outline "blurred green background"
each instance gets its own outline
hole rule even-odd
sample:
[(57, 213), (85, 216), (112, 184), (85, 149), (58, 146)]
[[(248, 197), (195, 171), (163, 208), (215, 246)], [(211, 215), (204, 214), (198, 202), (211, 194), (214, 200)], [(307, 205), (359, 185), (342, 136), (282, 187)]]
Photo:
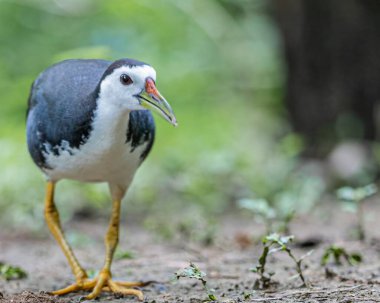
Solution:
[[(238, 200), (249, 198), (265, 198), (286, 213), (294, 209), (307, 211), (318, 201), (325, 187), (322, 177), (308, 173), (309, 165), (303, 166), (299, 156), (304, 148), (304, 142), (300, 136), (292, 132), (282, 100), (284, 95), (285, 71), (278, 28), (268, 12), (268, 0), (196, 0), (188, 1), (114, 0), (110, 1), (80, 0), (28, 0), (10, 1), (0, 0), (0, 197), (0, 226), (20, 226), (30, 229), (39, 229), (44, 225), (43, 212), (44, 179), (28, 155), (25, 140), (25, 116), (27, 99), (32, 81), (44, 69), (55, 62), (69, 58), (102, 58), (112, 60), (124, 57), (134, 58), (150, 63), (157, 71), (157, 85), (176, 113), (180, 126), (175, 129), (156, 115), (157, 133), (155, 145), (149, 157), (138, 172), (126, 199), (125, 216), (144, 222), (144, 226), (153, 229), (167, 220), (174, 226), (197, 226), (204, 230), (212, 227), (215, 216), (227, 214), (235, 210)], [(70, 181), (63, 181), (58, 184), (57, 203), (65, 221), (75, 217), (107, 216), (110, 207), (107, 186), (99, 184), (81, 184)], [(163, 233), (169, 236), (173, 233), (170, 226)], [(181, 212), (181, 218), (176, 220), (176, 212)]]

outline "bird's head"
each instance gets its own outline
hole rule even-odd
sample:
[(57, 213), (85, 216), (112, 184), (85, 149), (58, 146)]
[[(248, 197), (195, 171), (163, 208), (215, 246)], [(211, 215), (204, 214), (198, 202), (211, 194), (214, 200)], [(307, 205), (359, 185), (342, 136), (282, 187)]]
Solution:
[(169, 104), (156, 88), (156, 72), (153, 67), (145, 63), (131, 59), (120, 59), (111, 64), (104, 73), (100, 83), (100, 94), (109, 102), (125, 110), (136, 110), (149, 109), (158, 112), (162, 117), (175, 126), (177, 126), (176, 118)]

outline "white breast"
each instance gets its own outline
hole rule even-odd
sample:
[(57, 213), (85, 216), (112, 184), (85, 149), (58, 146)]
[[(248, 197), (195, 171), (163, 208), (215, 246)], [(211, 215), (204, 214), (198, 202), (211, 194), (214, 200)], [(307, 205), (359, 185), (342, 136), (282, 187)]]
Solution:
[(77, 149), (70, 148), (68, 141), (62, 141), (59, 147), (59, 155), (55, 155), (51, 151), (51, 147), (45, 146), (48, 152), (44, 154), (48, 166), (52, 168), (44, 171), (49, 180), (56, 181), (63, 179), (73, 179), (86, 182), (107, 182), (122, 185), (128, 185), (130, 182), (141, 161), (140, 156), (147, 144), (136, 147), (132, 153), (130, 143), (126, 143), (126, 134), (129, 118), (129, 112), (121, 109), (119, 107), (99, 102), (93, 120), (93, 128), (87, 141)]

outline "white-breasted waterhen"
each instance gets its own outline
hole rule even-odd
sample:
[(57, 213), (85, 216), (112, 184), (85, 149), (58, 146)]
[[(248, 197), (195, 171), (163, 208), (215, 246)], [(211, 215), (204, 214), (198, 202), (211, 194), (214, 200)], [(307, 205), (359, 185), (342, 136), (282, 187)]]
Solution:
[[(75, 283), (63, 289), (51, 293), (61, 295), (80, 290), (90, 291), (86, 299), (94, 299), (103, 291), (109, 291), (126, 295), (135, 295), (142, 301), (144, 293), (132, 287), (144, 286), (143, 282), (118, 282), (112, 280), (111, 264), (119, 236), (120, 204), (136, 171), (148, 154), (153, 144), (155, 131), (154, 120), (149, 110), (155, 110), (173, 125), (178, 124), (170, 106), (155, 87), (156, 72), (150, 65), (133, 59), (121, 59), (113, 62), (102, 60), (66, 60), (51, 66), (41, 73), (33, 83), (28, 103), (27, 120), (27, 141), (29, 151), (34, 161), (44, 174), (47, 180), (45, 203), (45, 217), (49, 228), (67, 258), (76, 279)], [(96, 279), (89, 279), (85, 271), (80, 265), (65, 237), (60, 224), (59, 214), (54, 202), (54, 194), (55, 184), (62, 179), (71, 179), (87, 182), (108, 182), (113, 203), (111, 219), (105, 239), (106, 253), (104, 265)]]

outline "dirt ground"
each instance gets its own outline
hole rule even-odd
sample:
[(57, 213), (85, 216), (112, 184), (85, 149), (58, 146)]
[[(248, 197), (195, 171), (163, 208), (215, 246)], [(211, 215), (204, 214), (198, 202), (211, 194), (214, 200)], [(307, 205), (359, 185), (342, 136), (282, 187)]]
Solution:
[[(363, 243), (350, 239), (350, 231), (355, 221), (354, 216), (326, 204), (309, 215), (297, 218), (291, 226), (291, 232), (297, 237), (293, 247), (296, 255), (300, 256), (313, 249), (313, 254), (304, 261), (306, 266), (304, 274), (309, 284), (308, 288), (300, 287), (301, 282), (295, 275), (294, 266), (285, 255), (278, 253), (270, 257), (268, 269), (275, 272), (273, 279), (277, 283), (267, 290), (254, 290), (253, 285), (258, 276), (249, 270), (256, 264), (262, 248), (261, 244), (250, 240), (261, 233), (260, 227), (247, 218), (237, 214), (227, 216), (219, 220), (220, 226), (215, 242), (212, 246), (206, 247), (184, 241), (161, 241), (155, 234), (144, 229), (138, 222), (121, 226), (120, 248), (134, 252), (134, 258), (114, 260), (113, 273), (115, 279), (126, 280), (153, 280), (158, 282), (144, 288), (145, 302), (155, 303), (172, 302), (202, 302), (208, 297), (199, 281), (186, 278), (177, 281), (173, 280), (173, 273), (189, 265), (189, 261), (195, 262), (206, 273), (209, 286), (215, 289), (215, 294), (219, 302), (380, 302), (380, 230), (378, 222), (380, 215), (380, 204), (377, 198), (366, 204), (366, 223), (367, 239)], [(0, 230), (0, 261), (19, 266), (28, 271), (28, 278), (22, 280), (6, 281), (0, 280), (0, 302), (24, 303), (29, 302), (78, 302), (86, 293), (79, 293), (59, 298), (50, 296), (42, 292), (61, 288), (71, 283), (73, 278), (63, 255), (46, 230), (42, 235), (20, 230)], [(101, 267), (104, 253), (103, 238), (107, 223), (104, 219), (95, 221), (70, 222), (65, 227), (69, 234), (77, 230), (76, 237), (69, 237), (75, 244), (75, 251), (84, 268), (97, 269)], [(349, 252), (361, 252), (364, 262), (357, 266), (331, 264), (326, 267), (320, 266), (320, 260), (325, 248), (332, 244), (344, 246)], [(103, 294), (96, 302), (137, 302), (136, 298)]]

